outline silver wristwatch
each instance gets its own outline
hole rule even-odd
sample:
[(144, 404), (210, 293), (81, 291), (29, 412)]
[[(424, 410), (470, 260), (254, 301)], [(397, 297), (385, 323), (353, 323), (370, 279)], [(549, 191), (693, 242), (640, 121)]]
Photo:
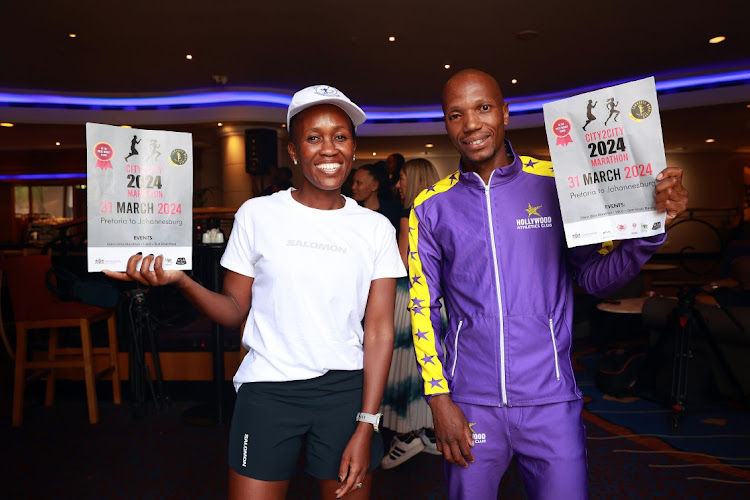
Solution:
[(356, 418), (356, 422), (363, 422), (367, 423), (372, 424), (375, 432), (379, 432), (379, 427), (380, 421), (382, 417), (382, 413), (373, 414), (362, 412), (358, 412)]

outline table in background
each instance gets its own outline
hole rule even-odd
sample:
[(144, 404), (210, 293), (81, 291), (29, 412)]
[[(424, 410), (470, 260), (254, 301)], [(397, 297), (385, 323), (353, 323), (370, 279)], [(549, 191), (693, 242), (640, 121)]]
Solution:
[(645, 301), (650, 297), (636, 297), (634, 298), (612, 299), (603, 300), (596, 305), (596, 313), (593, 317), (592, 328), (592, 340), (596, 346), (602, 349), (608, 349), (613, 345), (623, 341), (632, 341), (639, 338), (645, 338), (645, 333), (642, 328), (641, 315)]
[(650, 297), (638, 297), (636, 298), (628, 298), (613, 300), (605, 300), (597, 304), (596, 308), (601, 311), (610, 313), (623, 314), (641, 314), (642, 312), (644, 303)]
[(643, 296), (647, 296), (651, 290), (653, 282), (653, 276), (655, 272), (674, 270), (678, 269), (678, 265), (655, 263), (646, 263), (641, 268), (641, 272), (643, 276)]

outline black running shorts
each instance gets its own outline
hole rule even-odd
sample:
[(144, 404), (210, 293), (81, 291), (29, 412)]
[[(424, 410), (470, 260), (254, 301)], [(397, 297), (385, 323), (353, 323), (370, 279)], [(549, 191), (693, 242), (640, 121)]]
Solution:
[[(353, 371), (331, 371), (315, 379), (283, 382), (259, 382), (242, 384), (238, 392), (231, 424), (228, 450), (230, 467), (239, 474), (259, 480), (274, 481), (290, 479), (296, 475), (300, 452), (304, 448), (304, 467), (307, 473), (319, 479), (337, 479), (342, 454), (356, 427), (355, 416), (361, 409), (363, 377), (363, 370)], [(370, 472), (378, 466), (383, 456), (383, 443), (381, 435), (374, 432), (371, 447)]]

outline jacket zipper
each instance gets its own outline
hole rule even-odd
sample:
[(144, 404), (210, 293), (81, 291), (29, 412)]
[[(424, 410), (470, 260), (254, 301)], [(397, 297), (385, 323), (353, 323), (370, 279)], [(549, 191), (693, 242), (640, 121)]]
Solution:
[(558, 357), (556, 343), (554, 331), (553, 321), (551, 317), (549, 320), (549, 324), (552, 341), (553, 350), (554, 356), (556, 378), (559, 382), (560, 378), (559, 362)]
[(455, 371), (458, 354), (458, 340), (459, 334), (463, 321), (462, 319), (458, 324), (456, 332), (456, 334), (454, 342), (454, 358), (451, 371), (451, 377), (453, 378)]
[(498, 262), (493, 223), (492, 222), (492, 212), (490, 198), (490, 187), (491, 181), (494, 171), (490, 176), (489, 180), (485, 185), (483, 179), (475, 172), (474, 172), (483, 184), (484, 184), (490, 233), (494, 269), (499, 311), (500, 335), (501, 377), (501, 390), (502, 402), (504, 406), (508, 405), (506, 389), (505, 370), (504, 323), (500, 286)]

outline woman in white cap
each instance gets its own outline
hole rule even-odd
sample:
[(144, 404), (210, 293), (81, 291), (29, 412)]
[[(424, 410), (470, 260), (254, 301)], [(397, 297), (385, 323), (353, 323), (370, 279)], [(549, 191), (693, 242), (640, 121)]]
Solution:
[(295, 93), (288, 110), (289, 156), (305, 175), (302, 187), (248, 200), (239, 208), (221, 264), (226, 268), (222, 293), (211, 292), (180, 271), (163, 270), (161, 257), (134, 255), (128, 262), (126, 274), (106, 271), (107, 276), (134, 280), (146, 285), (173, 284), (212, 321), (234, 328), (245, 322), (242, 343), (249, 350), (233, 379), (238, 392), (229, 439), (229, 499), (284, 499), (304, 447), (305, 471), (319, 479), (321, 498), (369, 499), (373, 472), (383, 456), (382, 439), (377, 433), (381, 416), (378, 412), (392, 355), (395, 281), (406, 274), (396, 244), (394, 228), (386, 218), (341, 195), (341, 187), (351, 169), (356, 145), (356, 127), (365, 121), (365, 113), (336, 88), (318, 84)]

